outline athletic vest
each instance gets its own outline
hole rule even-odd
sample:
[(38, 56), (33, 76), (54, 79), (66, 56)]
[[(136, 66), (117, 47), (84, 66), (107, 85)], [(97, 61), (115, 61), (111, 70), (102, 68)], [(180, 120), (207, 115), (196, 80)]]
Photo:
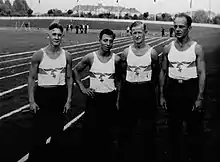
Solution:
[(178, 51), (175, 46), (174, 41), (171, 43), (171, 47), (170, 50), (168, 54), (169, 67), (168, 74), (170, 78), (185, 80), (187, 80), (191, 78), (197, 78), (197, 74), (196, 61), (195, 47), (197, 43), (195, 41), (187, 50), (183, 51)]
[(141, 82), (150, 81), (152, 76), (151, 59), (151, 52), (153, 48), (150, 48), (144, 55), (140, 56), (136, 56), (133, 52), (131, 46), (130, 46), (128, 50), (127, 60), (126, 81), (131, 82)]
[(39, 64), (38, 77), (38, 84), (39, 86), (52, 85), (65, 85), (66, 63), (66, 59), (65, 52), (62, 48), (62, 50), (59, 57), (58, 55), (58, 58), (54, 59), (49, 58), (44, 49), (40, 49), (43, 51), (43, 57), (41, 63)]
[(111, 58), (108, 62), (104, 63), (101, 62), (98, 57), (95, 51), (93, 54), (94, 57), (92, 65), (90, 69), (90, 88), (95, 90), (95, 92), (104, 93), (112, 92), (112, 91), (116, 89), (114, 80), (115, 68), (115, 54), (113, 53)]

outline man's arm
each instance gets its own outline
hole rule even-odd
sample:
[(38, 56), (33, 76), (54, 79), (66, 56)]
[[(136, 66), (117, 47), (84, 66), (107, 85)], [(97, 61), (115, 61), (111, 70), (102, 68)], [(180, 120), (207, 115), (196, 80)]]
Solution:
[(169, 52), (170, 46), (171, 45), (166, 45), (165, 47), (164, 45), (162, 56), (161, 56), (162, 58), (161, 63), (162, 61), (161, 66), (161, 68), (159, 77), (160, 93), (160, 101), (161, 107), (162, 105), (165, 109), (166, 108), (164, 97), (164, 88), (165, 80), (167, 75), (168, 69), (168, 59), (167, 57)]
[(67, 102), (71, 102), (72, 100), (73, 81), (72, 70), (72, 57), (69, 52), (66, 52), (66, 58), (67, 62), (66, 69), (67, 67), (66, 72), (66, 80), (68, 91), (68, 93)]
[(121, 75), (121, 79), (123, 82), (126, 78), (127, 63), (128, 48), (124, 49), (124, 50), (120, 56), (120, 61)]
[(91, 53), (83, 57), (83, 59), (74, 67), (73, 71), (76, 83), (79, 87), (82, 92), (84, 92), (85, 88), (82, 82), (80, 77), (80, 73), (87, 67), (89, 66), (89, 67), (91, 66), (91, 62), (93, 58), (93, 56)]
[(156, 84), (157, 86), (160, 70), (159, 63), (158, 54), (155, 49), (152, 49), (151, 53), (151, 57), (152, 63), (151, 62), (152, 70), (152, 81), (156, 87)]
[(205, 86), (206, 74), (205, 66), (204, 53), (203, 49), (201, 45), (197, 44), (195, 50), (195, 51), (197, 58), (197, 69), (199, 81), (199, 92), (197, 98), (197, 100), (201, 100), (203, 99), (203, 95)]
[(30, 71), (29, 69), (28, 84), (28, 92), (29, 102), (30, 104), (34, 104), (35, 103), (34, 96), (35, 81), (37, 80), (37, 75), (38, 67), (41, 61), (43, 53), (41, 52), (43, 51), (37, 51), (33, 56), (31, 62)]

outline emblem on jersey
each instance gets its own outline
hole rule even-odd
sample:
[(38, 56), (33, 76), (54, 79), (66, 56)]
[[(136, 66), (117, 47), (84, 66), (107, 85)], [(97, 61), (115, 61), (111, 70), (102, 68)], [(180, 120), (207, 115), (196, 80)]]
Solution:
[(50, 75), (54, 78), (57, 78), (55, 77), (59, 74), (57, 73), (65, 73), (65, 69), (67, 68), (63, 67), (60, 67), (62, 68), (49, 69), (45, 69), (39, 68), (39, 72), (38, 73), (46, 75)]
[(181, 71), (186, 68), (195, 67), (196, 66), (196, 62), (194, 61), (192, 62), (169, 62), (169, 67), (176, 68), (179, 72), (183, 72)]
[(102, 73), (90, 72), (90, 77), (96, 78), (99, 79), (100, 82), (102, 82), (107, 79), (113, 79), (114, 75), (115, 74), (109, 73)]
[(137, 76), (142, 72), (151, 70), (151, 65), (145, 66), (129, 66), (128, 64), (127, 69), (127, 71), (131, 71), (135, 73), (136, 76), (137, 74)]

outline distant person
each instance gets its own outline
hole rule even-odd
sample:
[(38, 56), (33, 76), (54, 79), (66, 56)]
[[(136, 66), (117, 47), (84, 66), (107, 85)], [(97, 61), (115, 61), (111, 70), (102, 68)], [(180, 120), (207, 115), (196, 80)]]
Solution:
[(70, 31), (69, 30), (69, 24), (66, 24), (66, 32)]
[(87, 34), (87, 26), (88, 28), (87, 24), (85, 24), (84, 29), (84, 33)]
[(71, 33), (73, 29), (73, 24), (71, 22), (70, 27)]
[(87, 25), (86, 23), (87, 27), (87, 34), (89, 32), (89, 28), (90, 28), (88, 23)]
[(164, 37), (165, 35), (165, 29), (162, 25), (161, 30), (161, 36)]
[[(117, 121), (117, 109), (116, 105), (117, 99), (117, 90), (116, 92), (117, 82), (116, 75), (120, 59), (119, 56), (111, 52), (115, 35), (112, 30), (108, 29), (104, 29), (99, 33), (99, 38), (100, 46), (98, 50), (88, 54), (75, 66), (74, 71), (75, 78), (76, 82), (83, 94), (85, 94), (87, 98), (86, 106), (83, 124), (83, 151), (85, 151), (84, 160), (107, 161), (111, 161), (112, 151), (112, 147), (114, 136), (113, 128), (114, 128)], [(89, 87), (85, 87), (81, 80), (80, 75), (86, 68), (89, 68), (89, 72), (90, 80)]]
[[(63, 28), (60, 24), (56, 23), (52, 23), (49, 27), (48, 35), (49, 43), (46, 47), (42, 48), (36, 52), (34, 54), (31, 61), (31, 65), (28, 80), (28, 93), (31, 112), (32, 110), (34, 114), (33, 130), (31, 150), (29, 154), (29, 161), (39, 162), (44, 160), (44, 155), (50, 151), (45, 150), (46, 142), (47, 138), (51, 137), (51, 142), (53, 155), (57, 159), (59, 152), (57, 149), (60, 149), (58, 144), (60, 140), (64, 125), (64, 113), (67, 113), (71, 106), (72, 94), (72, 86), (73, 82), (72, 73), (72, 59), (70, 53), (61, 48), (60, 45), (64, 34), (63, 32)], [(55, 161), (52, 159), (48, 161)]]
[(83, 34), (84, 25), (82, 23), (80, 26), (80, 33)]
[(80, 33), (79, 32), (79, 27), (80, 29), (79, 25), (76, 25), (75, 28), (76, 34)]
[(170, 36), (171, 37), (173, 37), (173, 34), (174, 28), (172, 27), (169, 28)]
[(130, 26), (127, 26), (126, 31), (128, 35), (130, 32)]

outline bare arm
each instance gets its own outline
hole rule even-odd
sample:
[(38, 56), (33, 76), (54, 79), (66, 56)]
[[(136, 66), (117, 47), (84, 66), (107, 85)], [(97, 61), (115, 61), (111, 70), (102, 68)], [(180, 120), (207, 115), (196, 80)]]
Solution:
[(123, 82), (126, 78), (126, 74), (127, 62), (128, 48), (126, 48), (120, 56), (120, 60), (121, 74), (121, 79)]
[(197, 58), (197, 69), (199, 81), (199, 92), (197, 98), (197, 100), (201, 100), (203, 99), (203, 95), (205, 86), (206, 74), (205, 66), (204, 53), (202, 46), (197, 44), (195, 50), (195, 51)]
[(82, 92), (85, 88), (81, 80), (80, 75), (80, 74), (85, 68), (89, 66), (90, 68), (91, 64), (91, 60), (93, 59), (93, 55), (91, 54), (89, 54), (85, 56), (84, 57), (74, 68), (73, 71), (76, 83), (78, 85)]
[(168, 69), (168, 58), (167, 58), (169, 51), (170, 48), (169, 45), (165, 45), (167, 46), (164, 46), (162, 56), (161, 55), (162, 59), (161, 68), (159, 77), (160, 89), (160, 98), (164, 98), (164, 88), (165, 80), (167, 75)]
[(156, 85), (158, 81), (158, 80), (159, 76), (158, 78), (160, 72), (158, 71), (160, 70), (159, 63), (158, 54), (155, 49), (152, 49), (151, 56), (152, 64), (151, 62), (152, 70), (152, 82), (156, 87)]
[(68, 93), (67, 102), (71, 102), (72, 98), (72, 92), (73, 84), (72, 69), (72, 58), (69, 52), (66, 52), (67, 65), (66, 66), (66, 80), (68, 91)]
[(41, 51), (37, 51), (33, 56), (31, 62), (30, 71), (29, 69), (28, 84), (28, 92), (29, 102), (30, 104), (35, 103), (34, 96), (35, 81), (37, 80), (37, 75), (38, 67), (41, 61), (43, 53)]

